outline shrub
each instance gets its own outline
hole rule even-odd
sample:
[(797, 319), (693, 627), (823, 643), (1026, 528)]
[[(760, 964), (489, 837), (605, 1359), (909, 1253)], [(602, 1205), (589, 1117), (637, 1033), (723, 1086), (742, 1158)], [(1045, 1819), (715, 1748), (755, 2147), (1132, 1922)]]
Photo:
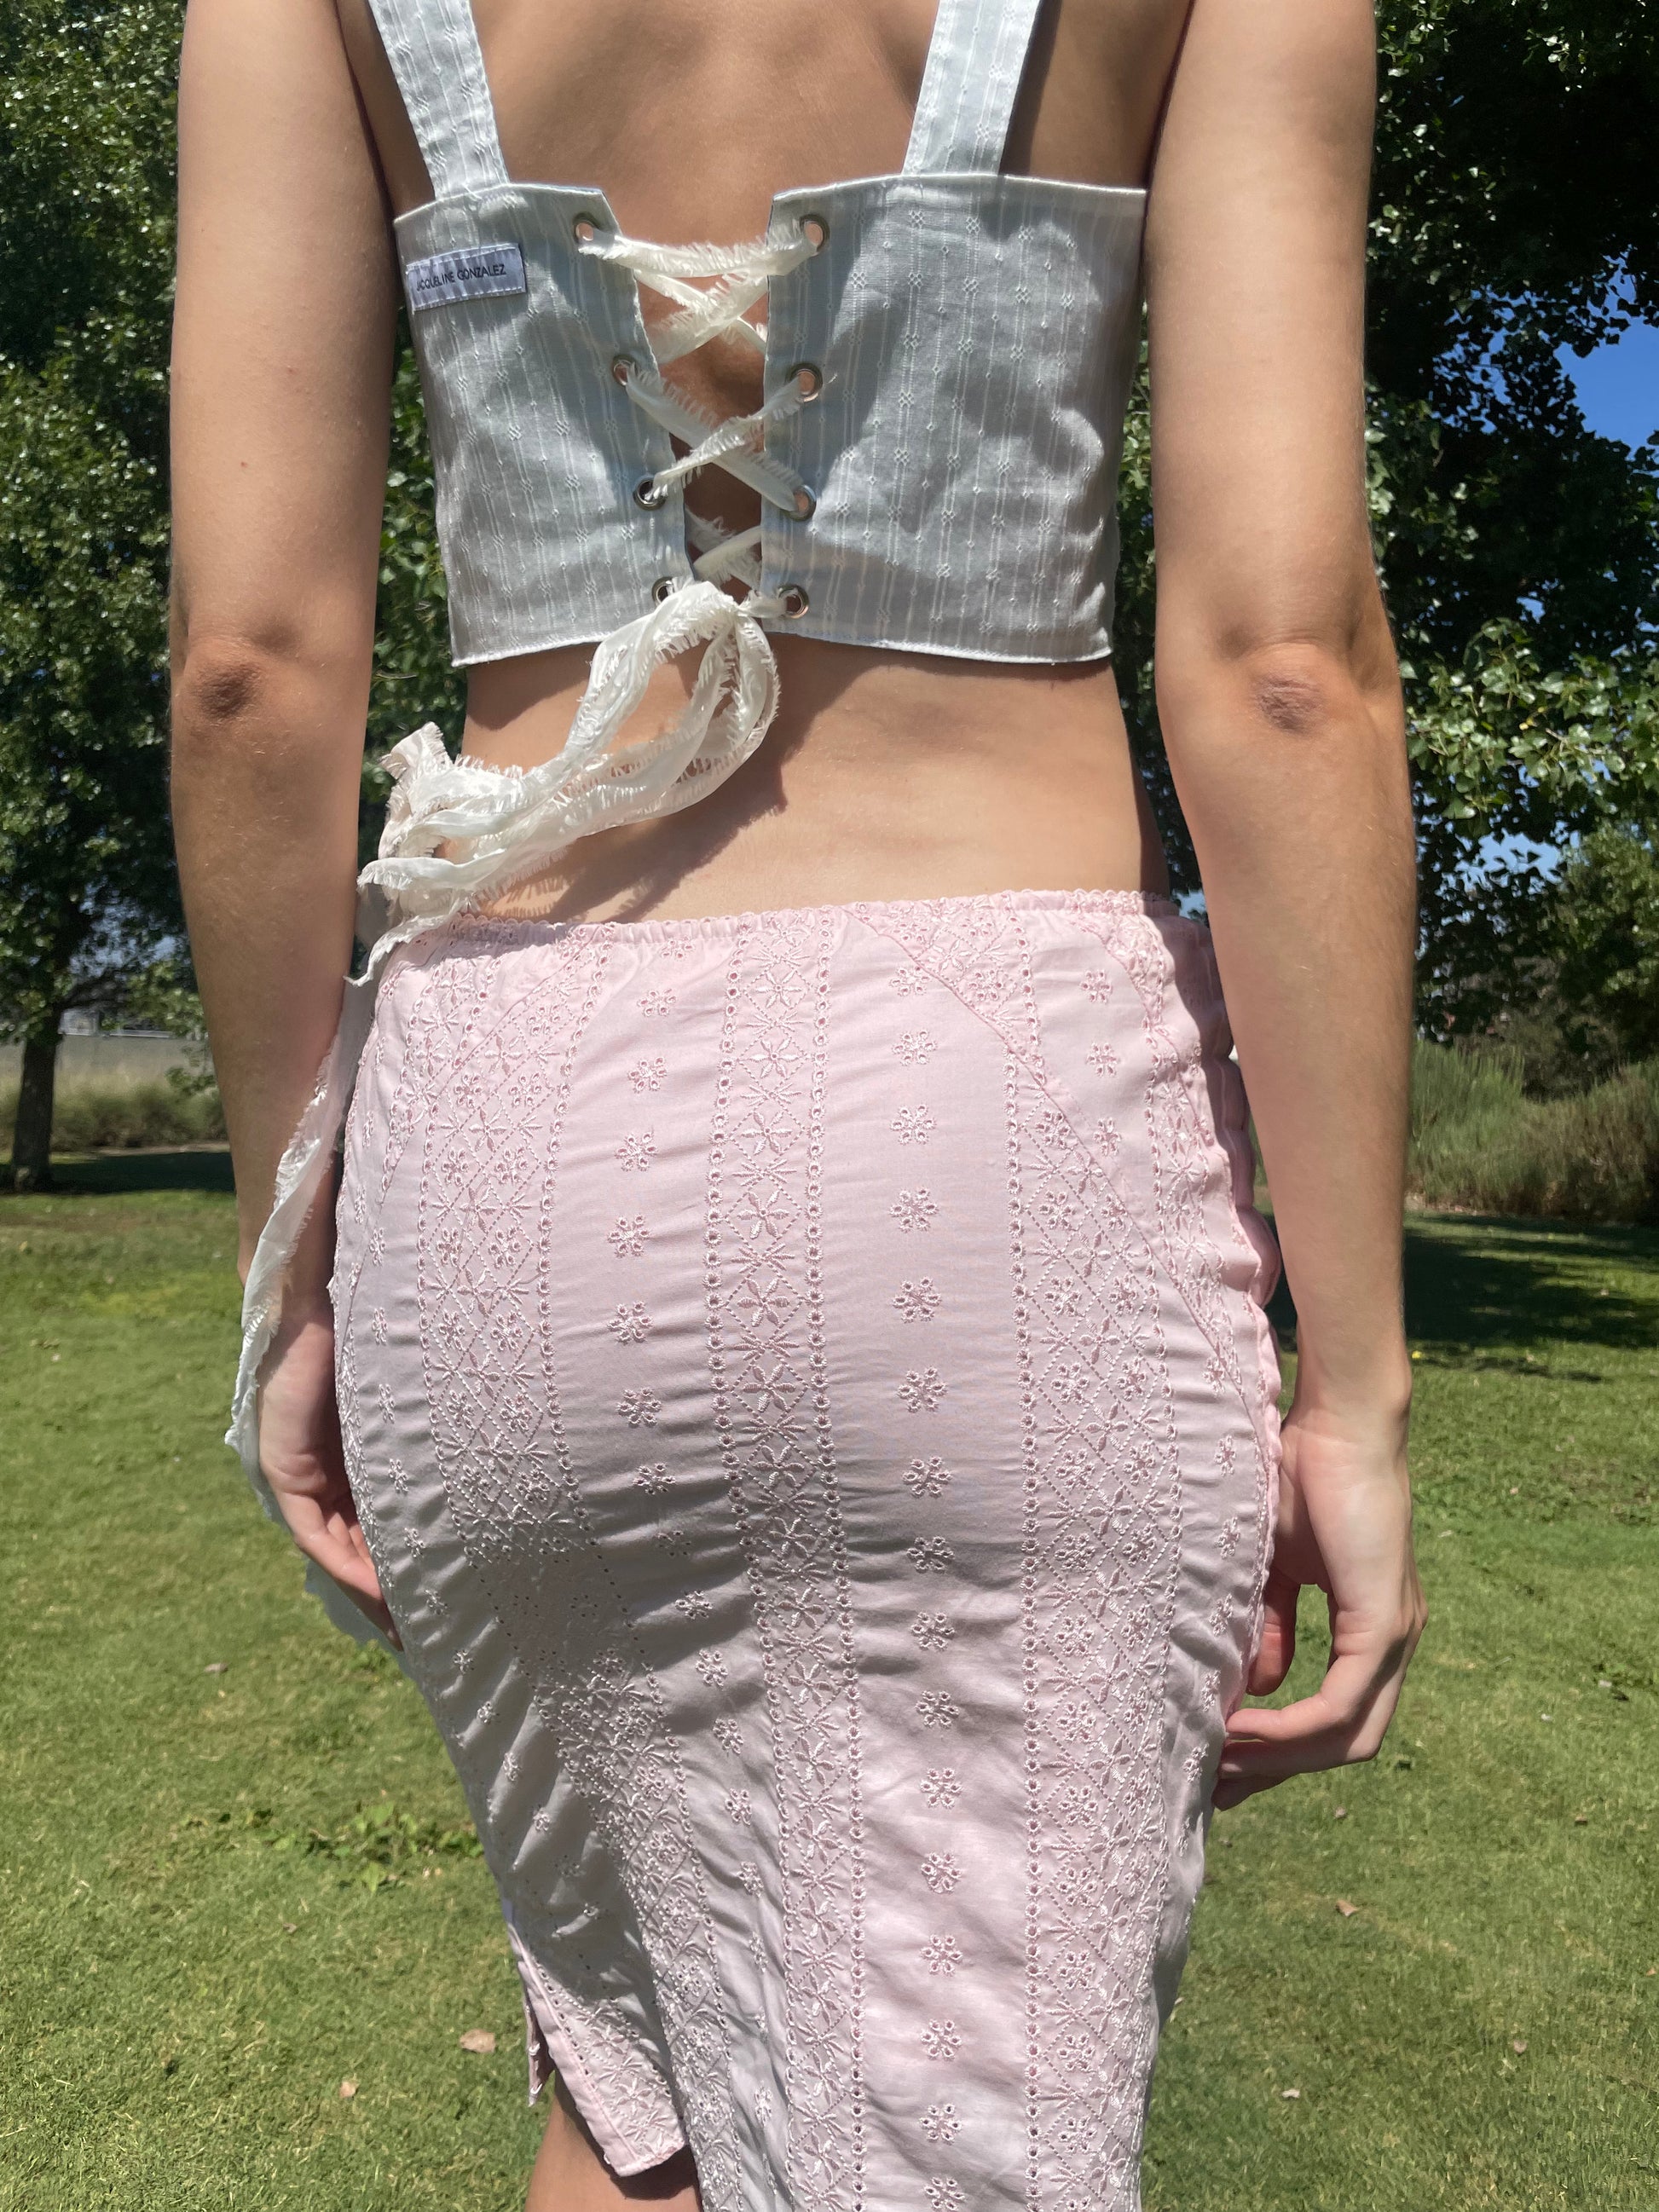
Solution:
[(1601, 1221), (1659, 1220), (1659, 1060), (1626, 1068), (1587, 1092), (1540, 1101), (1524, 1097), (1520, 1053), (1502, 1048), (1464, 1048), (1419, 1042), (1414, 1054), (1409, 1177), (1413, 1194), (1427, 1204), (1489, 1212)]
[(1632, 830), (1612, 827), (1586, 838), (1572, 852), (1563, 868), (1558, 899), (1559, 987), (1570, 1012), (1565, 1026), (1569, 1043), (1580, 1053), (1594, 1048), (1594, 1030), (1602, 1024), (1616, 1037), (1625, 1056), (1632, 1060), (1659, 1052), (1659, 856), (1651, 842)]
[[(55, 1152), (222, 1141), (226, 1132), (217, 1087), (200, 1089), (164, 1079), (58, 1085), (54, 1107), (52, 1144)], [(16, 1108), (15, 1084), (0, 1091), (0, 1131), (9, 1130)]]

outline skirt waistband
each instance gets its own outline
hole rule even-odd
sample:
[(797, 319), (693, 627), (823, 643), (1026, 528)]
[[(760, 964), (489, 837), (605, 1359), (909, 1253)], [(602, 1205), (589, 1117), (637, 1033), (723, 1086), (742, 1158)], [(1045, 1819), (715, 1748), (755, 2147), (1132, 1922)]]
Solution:
[(704, 916), (562, 921), (493, 914), (462, 913), (442, 927), (448, 936), (540, 931), (575, 938), (601, 938), (640, 943), (728, 939), (751, 927), (776, 922), (781, 916), (806, 922), (826, 915), (866, 920), (873, 923), (923, 915), (965, 914), (978, 911), (1108, 914), (1192, 921), (1166, 896), (1136, 890), (997, 890), (930, 898), (820, 902), (799, 907), (740, 910)]

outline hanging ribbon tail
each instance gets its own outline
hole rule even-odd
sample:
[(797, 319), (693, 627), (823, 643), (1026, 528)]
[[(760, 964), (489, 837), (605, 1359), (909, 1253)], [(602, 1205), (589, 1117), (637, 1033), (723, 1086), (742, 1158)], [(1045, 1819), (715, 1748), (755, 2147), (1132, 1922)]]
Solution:
[[(282, 1521), (280, 1508), (262, 1467), (258, 1428), (258, 1384), (278, 1327), (286, 1270), (319, 1199), (325, 1201), (337, 1139), (372, 1021), (378, 963), (363, 978), (348, 982), (339, 1026), (307, 1109), (278, 1167), (274, 1206), (260, 1235), (246, 1280), (242, 1310), (242, 1336), (227, 1443), (236, 1453), (248, 1480), (270, 1519)], [(306, 1574), (306, 1589), (320, 1601), (332, 1623), (360, 1642), (377, 1641), (403, 1664), (403, 1656), (330, 1577), (311, 1564)]]

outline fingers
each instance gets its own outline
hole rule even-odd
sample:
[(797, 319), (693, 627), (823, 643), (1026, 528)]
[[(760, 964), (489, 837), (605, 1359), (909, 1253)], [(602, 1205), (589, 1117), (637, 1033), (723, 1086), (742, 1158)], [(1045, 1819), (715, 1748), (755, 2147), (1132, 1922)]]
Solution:
[(1222, 1779), (1218, 1782), (1213, 1795), (1212, 1802), (1215, 1811), (1223, 1812), (1231, 1809), (1254, 1796), (1280, 1786), (1286, 1777), (1267, 1777), (1255, 1779)]
[(259, 1420), (262, 1467), (287, 1527), (302, 1554), (326, 1574), (396, 1647), (399, 1642), (368, 1552), (346, 1474), (335, 1392), (331, 1316), (325, 1305), (320, 1309), (287, 1316), (260, 1393)]
[(1270, 1572), (1264, 1591), (1262, 1626), (1257, 1652), (1251, 1665), (1246, 1686), (1249, 1695), (1267, 1695), (1279, 1686), (1288, 1672), (1295, 1655), (1299, 1583), (1290, 1577)]
[(289, 1493), (282, 1499), (285, 1520), (297, 1548), (341, 1588), (354, 1604), (400, 1650), (401, 1644), (357, 1520), (337, 1508), (330, 1510), (317, 1499)]
[(1382, 1655), (1359, 1651), (1338, 1654), (1316, 1692), (1284, 1707), (1240, 1710), (1230, 1717), (1218, 1774), (1220, 1782), (1262, 1784), (1299, 1773), (1370, 1759), (1380, 1747), (1398, 1702), (1406, 1663), (1416, 1638), (1402, 1638)]
[(1364, 1761), (1376, 1755), (1398, 1703), (1404, 1674), (1425, 1619), (1411, 1550), (1409, 1490), (1400, 1422), (1333, 1419), (1326, 1409), (1298, 1404), (1286, 1419), (1273, 1553), (1264, 1594), (1261, 1632), (1245, 1687), (1253, 1697), (1270, 1693), (1285, 1680), (1296, 1650), (1297, 1601), (1304, 1587), (1323, 1590), (1331, 1623), (1332, 1659), (1315, 1693), (1280, 1707), (1241, 1710), (1230, 1717), (1218, 1774), (1214, 1803), (1222, 1809), (1297, 1773)]

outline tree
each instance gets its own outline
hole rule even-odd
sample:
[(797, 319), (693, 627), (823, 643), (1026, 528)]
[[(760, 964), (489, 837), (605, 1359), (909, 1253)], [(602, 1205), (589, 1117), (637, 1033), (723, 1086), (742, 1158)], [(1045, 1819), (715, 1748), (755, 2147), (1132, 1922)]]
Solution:
[[(1422, 1020), (1432, 1029), (1481, 1027), (1556, 953), (1560, 890), (1548, 854), (1616, 828), (1651, 846), (1659, 803), (1659, 447), (1632, 453), (1585, 429), (1557, 351), (1595, 343), (1632, 313), (1659, 319), (1659, 203), (1647, 174), (1659, 126), (1659, 35), (1648, 7), (1620, 0), (1381, 0), (1382, 69), (1370, 297), (1371, 500), (1378, 554), (1406, 670), (1423, 867)], [(26, 1178), (45, 1172), (56, 1025), (69, 1004), (110, 1005), (164, 958), (178, 924), (163, 789), (163, 386), (172, 241), (171, 110), (183, 0), (13, 0), (0, 14), (0, 1027), (27, 1042), (16, 1157)], [(398, 368), (370, 733), (373, 751), (429, 715), (457, 727), (462, 692), (446, 656), (443, 590), (417, 387), (405, 346)], [(1119, 647), (1127, 708), (1182, 889), (1198, 881), (1158, 742), (1151, 678), (1151, 556), (1144, 416), (1130, 423)], [(366, 841), (385, 788), (371, 761), (364, 777)]]
[(181, 927), (165, 793), (166, 665), (165, 374), (172, 250), (171, 112), (181, 9), (177, 0), (92, 0), (72, 12), (43, 0), (15, 0), (0, 19), (0, 1030), (23, 1040), (23, 1068), (13, 1149), (14, 1179), (24, 1188), (48, 1181), (56, 1042), (63, 1012), (72, 1005), (112, 1009), (131, 981), (148, 972)]
[[(1419, 832), (1422, 926), (1419, 1018), (1431, 1030), (1481, 1028), (1523, 994), (1553, 941), (1559, 894), (1553, 854), (1610, 824), (1651, 830), (1659, 809), (1659, 447), (1632, 451), (1587, 430), (1558, 351), (1589, 349), (1637, 315), (1659, 319), (1659, 202), (1645, 171), (1659, 126), (1659, 29), (1650, 9), (1620, 0), (1382, 0), (1380, 104), (1368, 292), (1370, 487), (1375, 543), (1404, 666)], [(1142, 425), (1133, 424), (1127, 484), (1121, 659), (1133, 726), (1183, 890), (1198, 886), (1158, 742), (1151, 685), (1151, 553)]]
[(1629, 830), (1606, 827), (1582, 842), (1563, 872), (1561, 896), (1558, 903), (1558, 986), (1569, 1008), (1595, 1010), (1593, 1025), (1580, 1010), (1565, 1024), (1569, 1042), (1586, 1056), (1595, 1052), (1600, 1028), (1609, 1033), (1619, 1057), (1630, 1061), (1659, 1056), (1659, 857), (1651, 843)]
[[(90, 0), (68, 12), (52, 0), (20, 0), (0, 26), (0, 1034), (22, 1038), (23, 1070), (13, 1139), (13, 1179), (26, 1188), (48, 1182), (57, 1038), (68, 1008), (167, 1013), (169, 1026), (187, 1021), (191, 1000), (167, 802), (165, 407), (173, 231), (173, 110), (183, 0)], [(372, 756), (416, 721), (437, 716), (459, 731), (462, 687), (447, 659), (445, 598), (417, 381), (405, 343), (398, 373), (364, 810), (365, 843), (372, 843), (386, 787)]]
[(1659, 126), (1659, 29), (1650, 9), (1605, 0), (1389, 0), (1382, 19), (1385, 68), (1373, 239), (1370, 357), (1379, 399), (1374, 416), (1379, 543), (1392, 611), (1407, 665), (1419, 810), (1425, 942), (1419, 1006), (1432, 1027), (1480, 1029), (1499, 1002), (1524, 1000), (1531, 963), (1554, 939), (1560, 894), (1553, 855), (1609, 825), (1651, 826), (1659, 811), (1659, 447), (1634, 452), (1586, 429), (1559, 352), (1600, 343), (1635, 313), (1659, 319), (1659, 204), (1644, 179), (1640, 148)]

